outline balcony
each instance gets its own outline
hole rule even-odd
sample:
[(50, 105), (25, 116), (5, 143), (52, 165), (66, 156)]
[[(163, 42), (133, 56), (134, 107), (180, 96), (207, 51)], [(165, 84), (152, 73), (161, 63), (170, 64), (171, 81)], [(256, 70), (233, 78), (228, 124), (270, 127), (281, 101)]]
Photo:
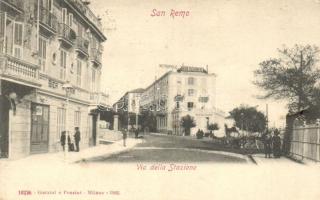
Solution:
[(17, 81), (34, 85), (38, 86), (40, 85), (38, 76), (39, 66), (32, 64), (26, 62), (11, 56), (3, 54), (0, 54), (0, 76), (5, 78), (12, 79)]
[(92, 62), (98, 65), (101, 65), (102, 55), (102, 54), (101, 50), (100, 50), (96, 48), (91, 48), (90, 59)]
[(17, 13), (22, 14), (23, 12), (23, 0), (0, 0), (0, 8), (3, 4), (4, 5), (11, 10)]
[[(44, 7), (40, 7), (39, 10), (40, 10), (39, 15), (40, 27), (42, 31), (46, 34), (50, 36), (50, 35), (54, 35), (58, 30), (58, 24), (57, 17), (51, 12), (46, 8)], [(38, 9), (38, 5), (35, 5), (35, 16), (38, 16), (37, 9)]]
[(76, 38), (76, 34), (74, 30), (70, 27), (67, 25), (63, 23), (59, 23), (58, 26), (58, 39), (64, 44), (69, 47), (73, 46), (74, 42)]
[(78, 36), (76, 39), (76, 45), (75, 52), (76, 50), (79, 54), (80, 55), (85, 56), (83, 57), (87, 57), (89, 56), (88, 52), (89, 42), (88, 40), (82, 37)]

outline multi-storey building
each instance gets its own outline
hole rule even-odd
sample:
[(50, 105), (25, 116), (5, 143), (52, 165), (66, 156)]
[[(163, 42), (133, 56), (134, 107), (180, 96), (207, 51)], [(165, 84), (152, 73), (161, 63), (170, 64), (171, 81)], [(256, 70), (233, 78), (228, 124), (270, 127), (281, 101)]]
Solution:
[(106, 101), (106, 95), (100, 92), (102, 44), (106, 39), (103, 33), (100, 19), (89, 9), (87, 1), (75, 0), (0, 0), (0, 88), (1, 100), (0, 104), (1, 110), (0, 118), (1, 128), (1, 155), (6, 157), (15, 158), (26, 156), (33, 153), (52, 152), (61, 150), (60, 135), (62, 131), (68, 131), (72, 137), (74, 127), (80, 127), (81, 135), (81, 147), (87, 147), (96, 143), (97, 132), (96, 122), (99, 117), (98, 112), (90, 112), (98, 105)]
[(134, 121), (134, 123), (130, 123), (135, 126), (138, 124), (138, 116), (140, 113), (140, 99), (142, 92), (143, 94), (144, 89), (140, 88), (126, 92), (113, 106), (113, 108), (116, 113), (121, 113), (123, 117), (124, 116), (127, 116), (127, 119), (118, 121), (118, 115), (116, 115), (116, 121), (114, 127), (117, 130), (123, 128), (131, 128), (127, 125), (130, 125), (129, 121)]
[(183, 66), (176, 71), (170, 71), (166, 73), (145, 89), (140, 98), (140, 106), (144, 109), (148, 109), (156, 114), (158, 131), (163, 132), (167, 132), (179, 135), (179, 134), (183, 134), (184, 131), (180, 123), (183, 116), (189, 115), (195, 118), (196, 127), (191, 130), (191, 134), (195, 134), (196, 130), (200, 129), (207, 132), (207, 125), (210, 123), (218, 123), (221, 129), (223, 126), (224, 113), (215, 108), (215, 84), (216, 74), (210, 74), (203, 68)]

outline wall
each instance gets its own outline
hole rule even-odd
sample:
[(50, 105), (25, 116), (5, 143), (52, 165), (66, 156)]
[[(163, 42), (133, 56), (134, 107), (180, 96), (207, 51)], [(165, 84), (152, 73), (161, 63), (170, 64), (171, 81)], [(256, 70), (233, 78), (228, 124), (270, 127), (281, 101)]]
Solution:
[(9, 151), (10, 159), (15, 159), (19, 158), (24, 157), (30, 154), (30, 141), (31, 119), (31, 111), (30, 107), (31, 105), (30, 101), (23, 101), (23, 103), (21, 103), (17, 104), (16, 109), (16, 113), (14, 116), (12, 110), (10, 110), (9, 125), (10, 126), (9, 131)]

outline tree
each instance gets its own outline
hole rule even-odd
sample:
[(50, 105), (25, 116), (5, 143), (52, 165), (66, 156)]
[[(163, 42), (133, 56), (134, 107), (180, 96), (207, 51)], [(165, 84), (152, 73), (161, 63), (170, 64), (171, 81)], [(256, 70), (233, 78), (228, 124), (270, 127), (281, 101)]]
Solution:
[(144, 131), (147, 127), (149, 130), (149, 131), (155, 132), (156, 130), (156, 116), (149, 110), (144, 110), (140, 112), (142, 113), (141, 114), (139, 118), (139, 123), (141, 126)]
[(288, 105), (290, 113), (298, 112), (308, 107), (313, 104), (313, 100), (317, 98), (317, 90), (315, 85), (320, 77), (320, 70), (315, 68), (318, 61), (318, 55), (319, 51), (318, 47), (309, 45), (304, 46), (300, 45), (296, 45), (292, 48), (284, 47), (278, 50), (279, 52), (279, 57), (266, 60), (260, 63), (260, 68), (254, 72), (256, 79), (253, 83), (266, 91), (266, 94), (260, 98), (284, 99), (289, 101)]
[(229, 113), (231, 117), (235, 120), (235, 126), (243, 130), (250, 132), (262, 132), (265, 130), (266, 124), (266, 119), (265, 115), (261, 112), (256, 110), (256, 108), (243, 105), (239, 107), (235, 108), (231, 111)]
[(196, 124), (194, 118), (189, 115), (185, 115), (187, 116), (182, 117), (180, 122), (182, 127), (185, 129), (185, 135), (188, 136), (190, 135), (190, 129), (196, 126)]
[(208, 125), (208, 130), (210, 130), (210, 135), (214, 136), (214, 135), (213, 131), (218, 130), (219, 130), (219, 125), (216, 123), (212, 123)]

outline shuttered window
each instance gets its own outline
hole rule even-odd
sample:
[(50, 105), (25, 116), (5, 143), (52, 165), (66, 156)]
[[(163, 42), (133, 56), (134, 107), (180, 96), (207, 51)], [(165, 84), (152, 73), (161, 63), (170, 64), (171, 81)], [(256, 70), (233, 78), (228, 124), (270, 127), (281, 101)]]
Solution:
[(23, 24), (19, 22), (14, 22), (14, 49), (13, 56), (18, 58), (22, 58), (23, 48), (22, 49), (23, 43)]
[(46, 69), (46, 64), (45, 66), (46, 60), (47, 46), (47, 42), (44, 38), (40, 37), (39, 40), (39, 55), (41, 63), (41, 68), (44, 72)]
[(77, 77), (77, 84), (80, 88), (81, 87), (81, 83), (82, 71), (82, 61), (81, 60), (77, 60), (77, 73), (76, 71), (77, 75), (76, 73)]
[(74, 127), (79, 127), (80, 130), (81, 120), (81, 112), (79, 111), (75, 111), (74, 114)]
[(64, 108), (58, 108), (57, 111), (57, 133), (58, 139), (60, 138), (61, 134), (61, 132), (66, 130), (65, 121), (66, 123), (66, 109)]
[(67, 54), (64, 50), (60, 50), (60, 79), (65, 80), (66, 74), (66, 66)]
[(62, 23), (67, 24), (67, 9), (66, 8), (62, 8)]

